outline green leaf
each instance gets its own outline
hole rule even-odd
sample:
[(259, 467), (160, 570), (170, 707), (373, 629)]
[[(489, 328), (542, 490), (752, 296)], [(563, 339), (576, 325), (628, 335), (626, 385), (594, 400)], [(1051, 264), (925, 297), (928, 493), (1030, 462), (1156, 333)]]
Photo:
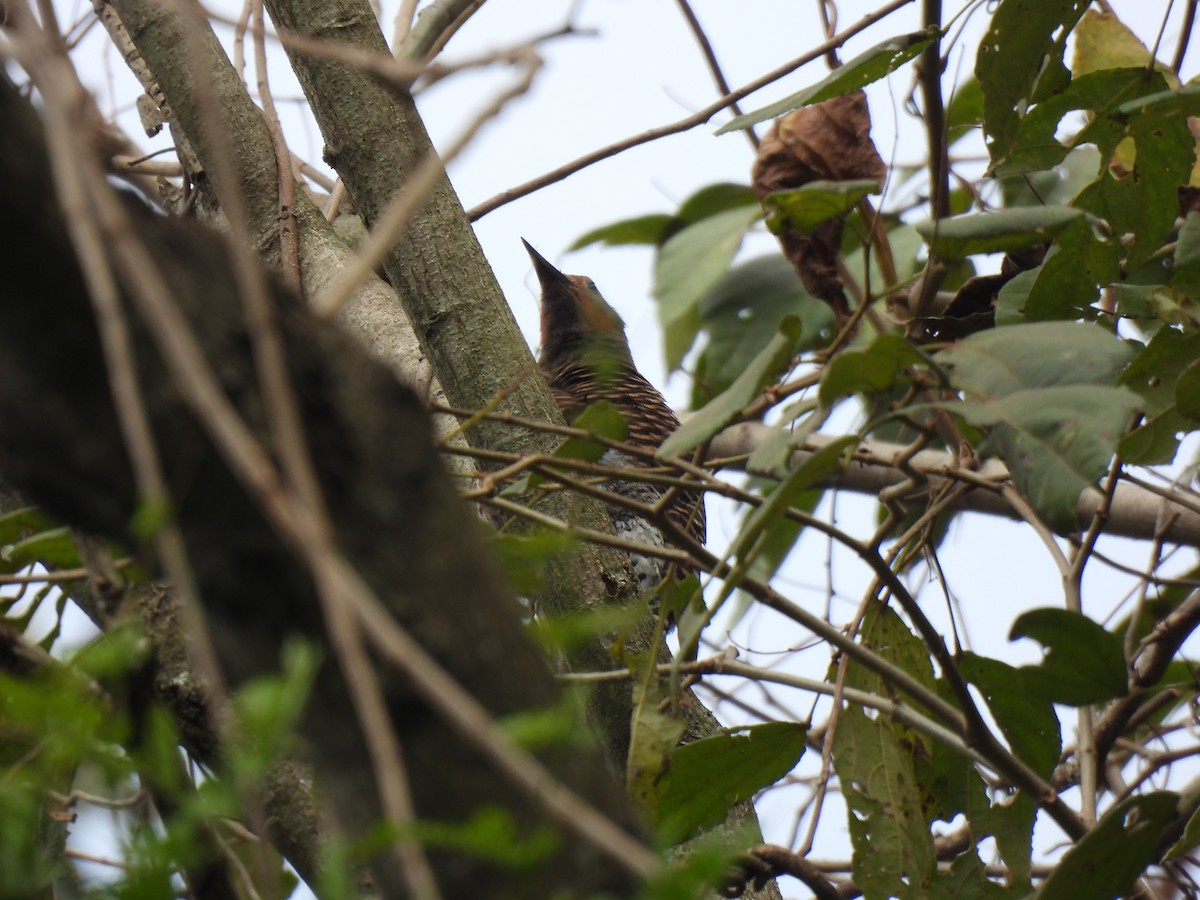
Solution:
[(1076, 199), (1076, 205), (1106, 220), (1116, 234), (1128, 242), (1126, 267), (1132, 269), (1142, 264), (1167, 241), (1178, 213), (1178, 187), (1187, 184), (1195, 159), (1195, 140), (1184, 117), (1164, 118), (1142, 115), (1131, 119), (1126, 134), (1134, 142), (1135, 154), (1131, 170), (1120, 176), (1114, 167), (1106, 166), (1099, 179)]
[(1060, 723), (1051, 702), (1038, 687), (1036, 667), (1015, 668), (1001, 661), (966, 652), (958, 660), (960, 674), (969, 683), (976, 686), (986, 699), (988, 707), (1016, 756), (1041, 776), (1049, 777), (1059, 762), (1062, 750)]
[(1080, 219), (1068, 226), (1057, 238), (1051, 252), (1042, 265), (1030, 272), (1021, 273), (1001, 289), (997, 303), (997, 325), (1010, 324), (1019, 321), (1072, 320), (1095, 317), (1094, 305), (1099, 297), (1100, 288), (1120, 278), (1119, 256), (1122, 249), (1117, 242), (1102, 238), (1086, 219)]
[[(853, 848), (852, 870), (855, 884), (865, 896), (918, 898), (929, 897), (936, 874), (936, 860), (927, 812), (927, 792), (918, 775), (915, 759), (930, 755), (930, 739), (885, 716), (869, 717), (861, 708), (850, 706), (842, 714), (834, 741), (834, 764), (848, 809), (848, 821)], [(927, 648), (884, 603), (872, 603), (864, 616), (859, 638), (863, 644), (931, 687), (935, 686)], [(878, 693), (889, 693), (880, 676), (852, 660), (846, 667), (846, 685)]]
[(1173, 268), (1171, 280), (1171, 286), (1195, 298), (1200, 298), (1200, 213), (1190, 212), (1180, 229), (1173, 260)]
[(801, 336), (797, 352), (825, 347), (833, 336), (833, 315), (828, 305), (812, 297), (804, 288), (791, 265), (780, 253), (773, 253), (735, 266), (698, 302), (702, 327), (709, 338), (697, 361), (692, 406), (698, 408), (729, 387), (778, 332), (780, 322), (789, 314), (800, 316)]
[(881, 189), (877, 181), (869, 180), (828, 181), (819, 180), (808, 183), (799, 188), (770, 193), (763, 198), (762, 203), (767, 213), (766, 224), (772, 233), (779, 235), (792, 231), (811, 234), (822, 224), (830, 219), (846, 215), (866, 196), (879, 193)]
[(533, 594), (544, 585), (546, 569), (551, 560), (563, 556), (577, 543), (572, 535), (548, 530), (518, 535), (499, 531), (489, 531), (488, 539), (492, 549), (515, 592), (523, 596)]
[[(1077, 76), (1099, 70), (1138, 67), (1144, 67), (1152, 61), (1151, 54), (1142, 41), (1112, 13), (1088, 9), (1076, 27), (1074, 37), (1074, 50), (1071, 65), (1072, 72)], [(1174, 76), (1166, 67), (1156, 64), (1165, 75)]]
[(1055, 530), (1073, 531), (1078, 495), (1103, 474), (1133, 411), (1140, 406), (1140, 399), (1125, 388), (1108, 387), (1132, 354), (1129, 345), (1097, 327), (1070, 323), (1049, 322), (1005, 327), (974, 335), (937, 355), (936, 359), (949, 373), (952, 386), (964, 392), (965, 402), (942, 404), (972, 424), (992, 428), (982, 449), (996, 451), (1009, 466), (1016, 486)]
[(1120, 382), (1137, 391), (1141, 397), (1145, 416), (1143, 423), (1122, 441), (1120, 448), (1122, 456), (1127, 462), (1142, 465), (1170, 463), (1173, 459), (1179, 442), (1178, 435), (1192, 427), (1177, 407), (1178, 399), (1176, 385), (1185, 370), (1200, 357), (1200, 334), (1184, 335), (1171, 328), (1161, 328), (1121, 375)]
[(1058, 862), (1038, 893), (1038, 900), (1077, 900), (1081, 898), (1115, 898), (1125, 894), (1145, 868), (1157, 860), (1157, 848), (1167, 826), (1175, 818), (1179, 797), (1171, 792), (1157, 791), (1129, 798), (1106, 812), (1097, 824)]
[(1059, 608), (1043, 608), (1028, 611), (1017, 618), (1010, 631), (1009, 640), (1029, 637), (1042, 644), (1045, 652), (1043, 661), (1039, 666), (1023, 667), (1032, 677), (1025, 679), (1025, 685), (1053, 702), (1073, 706), (1102, 702), (1123, 695), (1128, 687), (1128, 673), (1121, 639), (1084, 615)]
[(426, 846), (451, 849), (488, 860), (502, 867), (517, 871), (533, 871), (560, 848), (561, 838), (551, 828), (544, 826), (531, 829), (524, 823), (518, 823), (508, 810), (491, 807), (480, 807), (473, 811), (470, 820), (447, 822), (422, 819), (403, 829), (400, 833), (410, 833)]
[(946, 111), (946, 123), (948, 134), (948, 141), (951, 145), (981, 125), (983, 117), (983, 95), (978, 79), (973, 76), (955, 86), (954, 92)]
[(657, 245), (664, 239), (675, 218), (669, 214), (662, 213), (645, 215), (608, 224), (588, 232), (578, 238), (568, 247), (568, 251), (575, 251), (595, 243), (600, 243), (612, 246), (642, 244)]
[(633, 712), (626, 770), (626, 787), (635, 808), (647, 822), (656, 822), (660, 799), (660, 785), (669, 772), (670, 755), (684, 732), (685, 724), (682, 717), (670, 715), (659, 707), (665, 696), (664, 683), (650, 666), (657, 661), (654, 657), (644, 655), (628, 660), (639, 676), (633, 688)]
[(1164, 856), (1162, 861), (1169, 861), (1181, 858), (1188, 855), (1200, 845), (1200, 809), (1196, 809), (1191, 815), (1181, 836), (1168, 850)]
[(788, 316), (780, 324), (776, 335), (726, 391), (715, 398), (703, 408), (690, 416), (684, 424), (664, 442), (655, 457), (660, 460), (682, 455), (695, 448), (737, 419), (747, 404), (758, 396), (764, 386), (773, 382), (789, 365), (800, 336), (800, 322), (795, 316)]
[(860, 708), (852, 707), (842, 713), (835, 738), (834, 765), (849, 812), (848, 821), (853, 849), (852, 866), (853, 880), (866, 896), (918, 898), (928, 896), (926, 885), (935, 876), (936, 868), (932, 836), (922, 814), (913, 755), (884, 720), (869, 718)]
[(2, 558), (14, 571), (39, 562), (49, 568), (58, 569), (78, 568), (82, 563), (69, 527), (57, 527), (49, 530), (40, 532), (3, 548)]
[(994, 163), (1007, 155), (1016, 137), (1021, 120), (1031, 103), (1063, 91), (1071, 77), (1063, 62), (1065, 43), (1068, 35), (1089, 4), (1091, 0), (1002, 0), (992, 17), (988, 30), (981, 42), (974, 71), (984, 96), (983, 109), (984, 128), (989, 138), (989, 152)]
[[(1119, 113), (1126, 116), (1134, 116), (1142, 114), (1173, 118), (1200, 115), (1200, 84), (1190, 83), (1174, 90), (1156, 91), (1122, 103), (1118, 109)], [(1168, 71), (1162, 73), (1168, 80), (1173, 74)]]
[(38, 508), (33, 506), (17, 509), (0, 517), (0, 547), (4, 547), (32, 534), (42, 531), (48, 531), (58, 527), (59, 523)]
[[(1102, 174), (1118, 145), (1127, 134), (1128, 118), (1120, 113), (1123, 103), (1142, 95), (1159, 91), (1164, 85), (1162, 77), (1143, 68), (1103, 70), (1076, 77), (1066, 89), (1036, 105), (1021, 121), (1013, 146), (1003, 159), (993, 158), (990, 174), (997, 176), (1010, 176), (1045, 170), (1058, 165), (1072, 149), (1088, 143), (1095, 144), (1099, 151), (1095, 167), (1090, 170), (1091, 180)], [(1059, 139), (1063, 117), (1082, 109), (1092, 114), (1086, 125), (1072, 134), (1065, 142)]]
[(1085, 217), (1084, 212), (1065, 205), (1006, 209), (938, 220), (928, 220), (915, 225), (916, 230), (928, 243), (932, 252), (945, 262), (959, 261), (976, 254), (1010, 252), (1050, 241), (1073, 223)]
[(1176, 407), (1179, 413), (1193, 422), (1200, 421), (1200, 359), (1189, 364), (1180, 375), (1175, 385), (1175, 393)]
[(931, 833), (920, 811), (921, 800), (911, 754), (882, 719), (869, 719), (860, 708), (850, 708), (841, 715), (835, 740), (835, 767), (849, 811), (848, 821), (853, 849), (852, 870), (854, 882), (866, 896), (918, 898), (928, 896), (929, 883), (936, 875), (936, 863)]
[(697, 223), (720, 213), (746, 206), (759, 207), (759, 200), (757, 195), (749, 185), (729, 182), (723, 182), (703, 187), (687, 198), (681, 205), (676, 215), (677, 228)]
[(685, 200), (676, 214), (654, 213), (619, 221), (593, 230), (578, 238), (567, 250), (577, 250), (594, 243), (604, 243), (611, 246), (640, 244), (659, 245), (687, 226), (724, 211), (745, 206), (758, 207), (758, 197), (748, 185), (733, 183), (719, 183), (702, 188)]
[[(606, 400), (600, 400), (591, 404), (572, 420), (573, 427), (613, 441), (623, 441), (628, 433), (628, 425), (615, 404)], [(604, 444), (582, 437), (571, 436), (553, 452), (553, 457), (559, 459), (575, 459), (593, 462), (599, 459), (607, 449)]]
[(665, 777), (659, 785), (657, 817), (660, 838), (672, 845), (725, 820), (730, 806), (750, 798), (758, 791), (777, 782), (793, 769), (805, 752), (808, 727), (792, 723), (777, 722), (743, 728), (736, 733), (721, 734), (681, 746), (671, 753)]
[[(1062, 747), (1060, 724), (1052, 704), (1028, 684), (1030, 673), (999, 661), (968, 653), (961, 654), (958, 663), (960, 674), (983, 694), (989, 709), (1013, 752), (1036, 772), (1048, 778), (1058, 763)], [(1037, 810), (1034, 800), (1025, 793), (990, 804), (985, 811), (975, 807), (967, 812), (974, 831), (992, 833), (1002, 855), (1011, 872), (1014, 888), (1028, 887), (1032, 860), (1032, 836)]]
[(740, 206), (712, 216), (687, 227), (667, 240), (657, 256), (653, 294), (659, 303), (659, 316), (663, 326), (667, 367), (672, 371), (677, 369), (694, 341), (700, 326), (698, 301), (712, 289), (726, 272), (746, 232), (761, 216), (761, 208)]
[(1006, 900), (1020, 896), (1017, 892), (1008, 890), (988, 877), (987, 870), (975, 848), (971, 848), (952, 859), (949, 873), (939, 873), (939, 881), (936, 891), (930, 896), (948, 897), (957, 900)]
[(718, 135), (746, 128), (766, 120), (778, 117), (790, 111), (854, 91), (882, 78), (919, 54), (941, 34), (936, 28), (924, 30), (891, 38), (871, 48), (837, 69), (821, 81), (784, 99), (752, 112), (734, 118), (716, 131)]
[(834, 357), (822, 375), (819, 394), (821, 404), (830, 408), (838, 399), (860, 393), (871, 394), (885, 392), (894, 386), (902, 372), (912, 366), (924, 364), (927, 360), (905, 339), (898, 335), (884, 333), (877, 336), (866, 350), (848, 351)]
[(992, 429), (980, 446), (983, 453), (995, 452), (1010, 467), (1015, 485), (1056, 533), (1068, 533), (1078, 529), (1075, 511), (1081, 492), (1095, 483), (1106, 470), (1129, 419), (1140, 403), (1135, 395), (1125, 389), (1084, 386), (1068, 386), (1018, 392), (989, 400), (946, 406), (972, 424)]

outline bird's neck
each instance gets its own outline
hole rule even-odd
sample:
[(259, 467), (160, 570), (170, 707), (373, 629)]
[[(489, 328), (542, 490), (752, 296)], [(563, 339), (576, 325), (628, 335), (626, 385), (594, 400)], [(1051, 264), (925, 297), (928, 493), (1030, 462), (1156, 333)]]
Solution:
[(539, 360), (539, 366), (545, 372), (555, 372), (570, 367), (579, 367), (594, 373), (598, 377), (616, 377), (633, 367), (632, 357), (626, 340), (622, 334), (609, 334), (591, 335), (578, 334), (563, 336), (549, 344), (543, 346)]

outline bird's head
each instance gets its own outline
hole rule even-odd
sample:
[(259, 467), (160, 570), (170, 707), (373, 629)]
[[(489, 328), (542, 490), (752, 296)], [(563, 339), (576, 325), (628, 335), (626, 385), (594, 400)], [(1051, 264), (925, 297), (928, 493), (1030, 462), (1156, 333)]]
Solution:
[(539, 363), (544, 370), (551, 371), (568, 362), (616, 365), (632, 361), (622, 318), (603, 298), (592, 280), (584, 276), (563, 274), (533, 248), (528, 242), (522, 240), (531, 258), (542, 290), (540, 319), (541, 327), (541, 349)]

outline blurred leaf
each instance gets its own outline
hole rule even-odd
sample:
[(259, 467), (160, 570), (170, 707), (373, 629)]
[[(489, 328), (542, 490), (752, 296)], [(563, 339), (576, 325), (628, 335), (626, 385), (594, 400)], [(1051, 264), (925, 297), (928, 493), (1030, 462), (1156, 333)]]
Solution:
[(649, 214), (608, 224), (588, 232), (576, 239), (566, 250), (575, 251), (595, 243), (603, 243), (611, 246), (639, 244), (657, 245), (664, 239), (669, 228), (675, 220), (674, 216), (664, 214)]
[(0, 548), (18, 541), (23, 538), (35, 533), (49, 531), (58, 527), (59, 523), (38, 508), (30, 506), (15, 510), (0, 517)]
[(1108, 387), (1132, 354), (1129, 345), (1097, 327), (1070, 323), (1040, 323), (1011, 326), (977, 334), (939, 353), (935, 360), (949, 372), (952, 385), (965, 393), (965, 402), (942, 404), (972, 424), (991, 428), (982, 449), (995, 451), (1009, 465), (1016, 486), (1053, 528), (1064, 532), (1074, 530), (1077, 496), (1103, 474), (1133, 411), (1140, 406), (1140, 399), (1125, 388)]
[(543, 586), (548, 562), (567, 553), (576, 543), (577, 539), (569, 534), (547, 530), (538, 532), (534, 531), (519, 535), (495, 530), (488, 533), (488, 541), (492, 549), (515, 592), (523, 596), (531, 595)]
[(1157, 849), (1166, 828), (1175, 817), (1179, 798), (1172, 792), (1156, 791), (1129, 798), (1109, 809), (1092, 829), (1072, 847), (1056, 865), (1038, 893), (1038, 900), (1077, 900), (1081, 898), (1114, 898), (1124, 895), (1144, 869), (1157, 860)]
[[(571, 421), (572, 427), (589, 432), (597, 436), (614, 441), (624, 441), (628, 433), (628, 425), (615, 404), (606, 400), (600, 400), (591, 404)], [(600, 459), (608, 448), (604, 444), (582, 437), (571, 436), (567, 438), (553, 453), (554, 458), (594, 462)]]
[(778, 332), (780, 323), (787, 315), (797, 315), (802, 326), (797, 352), (825, 347), (833, 336), (833, 314), (828, 306), (808, 294), (787, 260), (778, 253), (756, 258), (735, 266), (699, 301), (702, 328), (709, 337), (697, 361), (692, 400), (693, 407), (698, 408), (728, 388)]
[(665, 459), (685, 454), (713, 436), (726, 426), (736, 420), (748, 403), (759, 395), (763, 387), (775, 381), (789, 365), (800, 337), (800, 322), (795, 316), (787, 316), (780, 324), (776, 335), (729, 388), (687, 419), (662, 445), (656, 455), (657, 459)]
[(869, 49), (837, 69), (821, 81), (784, 99), (752, 112), (736, 117), (717, 130), (718, 135), (746, 128), (761, 122), (778, 117), (790, 111), (854, 91), (882, 78), (916, 56), (939, 36), (939, 31), (931, 29), (893, 37)]
[(1179, 231), (1173, 259), (1173, 267), (1171, 281), (1173, 287), (1195, 298), (1200, 298), (1200, 213), (1190, 212)]
[(741, 728), (737, 733), (719, 734), (681, 746), (671, 753), (664, 779), (658, 785), (657, 823), (660, 839), (671, 846), (725, 820), (730, 806), (753, 796), (756, 792), (777, 782), (793, 769), (805, 751), (808, 728), (798, 724), (779, 722)]
[(240, 686), (233, 699), (236, 721), (236, 746), (223, 748), (224, 763), (246, 778), (258, 778), (284, 754), (291, 751), (298, 740), (297, 729), (321, 661), (318, 649), (297, 638), (287, 639), (282, 650), (281, 671), (277, 674), (253, 678)]
[(1045, 170), (1039, 170), (998, 178), (1001, 187), (1004, 207), (1020, 207), (1050, 205), (1070, 205), (1082, 189), (1095, 180), (1101, 165), (1101, 157), (1097, 147), (1090, 145), (1083, 145), (1069, 151), (1060, 164)]
[(1200, 844), (1200, 809), (1197, 809), (1189, 818), (1183, 833), (1175, 843), (1169, 848), (1164, 856), (1162, 861), (1169, 861), (1183, 858), (1195, 850)]
[[(879, 259), (873, 248), (866, 253), (859, 237), (865, 234), (865, 228), (855, 213), (849, 219), (842, 251), (846, 268), (861, 285), (876, 293), (888, 286), (879, 267)], [(915, 229), (901, 222), (894, 222), (887, 232), (887, 238), (891, 251), (898, 281), (903, 282), (913, 277), (923, 265), (924, 242)], [(870, 272), (865, 271), (864, 258), (870, 261)]]
[(681, 716), (672, 716), (660, 708), (660, 703), (666, 698), (664, 682), (652, 668), (658, 658), (646, 655), (628, 660), (638, 675), (633, 690), (633, 711), (625, 780), (628, 792), (635, 809), (648, 824), (656, 822), (660, 799), (660, 783), (669, 774), (670, 756), (684, 732), (685, 724)]
[(759, 198), (749, 185), (725, 182), (706, 186), (698, 190), (682, 203), (676, 215), (677, 230), (724, 212), (747, 206), (759, 207)]
[(1050, 241), (1071, 224), (1086, 217), (1080, 210), (1065, 206), (1041, 206), (1016, 208), (917, 223), (914, 227), (930, 246), (931, 251), (944, 261), (959, 261), (976, 254), (1010, 252)]
[[(1088, 9), (1075, 28), (1073, 55), (1071, 65), (1072, 72), (1077, 76), (1099, 70), (1140, 67), (1145, 67), (1151, 60), (1150, 52), (1137, 36), (1112, 13)], [(1178, 80), (1168, 67), (1156, 62), (1156, 67), (1177, 86)]]
[(952, 381), (955, 386), (973, 396), (998, 397), (1021, 390), (1071, 385), (1109, 385), (1129, 360), (1133, 352), (1129, 345), (1097, 327), (1072, 323), (1037, 323), (1009, 327), (975, 335), (937, 354), (936, 362), (952, 371)]
[(654, 295), (659, 303), (659, 316), (663, 326), (667, 368), (671, 371), (676, 370), (693, 343), (700, 326), (699, 302), (718, 282), (726, 272), (746, 232), (762, 215), (759, 207), (740, 206), (714, 215), (684, 229), (667, 240), (659, 252), (655, 265)]
[(1102, 702), (1123, 695), (1128, 687), (1128, 673), (1121, 639), (1084, 615), (1059, 608), (1043, 608), (1028, 611), (1016, 618), (1008, 639), (1032, 638), (1044, 646), (1044, 659), (1040, 665), (1022, 668), (1032, 677), (1024, 679), (1026, 686), (1053, 702), (1073, 706)]
[[(1145, 114), (1170, 118), (1191, 116), (1200, 114), (1200, 83), (1190, 83), (1176, 89), (1158, 91), (1122, 102), (1118, 110), (1121, 115), (1130, 116)], [(1161, 72), (1169, 81), (1173, 75), (1168, 69)]]
[(858, 351), (846, 351), (834, 357), (822, 375), (819, 393), (821, 404), (830, 408), (838, 399), (860, 393), (867, 394), (881, 393), (893, 387), (901, 373), (911, 366), (924, 364), (927, 360), (908, 341), (899, 335), (885, 333), (877, 336), (866, 350)]
[(1077, 21), (1090, 4), (1090, 0), (1002, 0), (992, 17), (988, 30), (980, 43), (975, 71), (983, 96), (983, 121), (993, 166), (1005, 159), (1013, 144), (1022, 118), (1031, 104), (1062, 91), (1071, 79), (1063, 60), (1066, 39)]
[(43, 531), (4, 547), (1, 555), (14, 571), (39, 562), (49, 568), (58, 569), (78, 568), (82, 563), (70, 529), (66, 527), (57, 527)]
[(1011, 900), (1022, 895), (1015, 890), (1007, 889), (989, 878), (987, 870), (975, 848), (970, 848), (953, 859), (948, 872), (939, 872), (938, 884), (933, 896), (951, 897), (955, 900)]
[(556, 705), (539, 708), (527, 708), (503, 717), (496, 723), (507, 737), (527, 751), (546, 747), (593, 746), (592, 735), (583, 724), (583, 713), (579, 705), (580, 695), (566, 691)]
[(568, 247), (568, 251), (574, 251), (595, 243), (603, 243), (611, 246), (640, 244), (661, 245), (669, 238), (688, 225), (693, 224), (718, 213), (743, 206), (758, 206), (758, 198), (746, 184), (719, 183), (702, 188), (685, 200), (676, 214), (652, 213), (608, 224), (587, 232)]
[(781, 235), (792, 229), (809, 235), (820, 225), (830, 219), (845, 215), (855, 208), (861, 199), (869, 195), (879, 193), (881, 189), (877, 181), (860, 179), (851, 181), (813, 181), (795, 189), (772, 192), (763, 197), (762, 202), (767, 213), (766, 224), (773, 234)]
[(748, 472), (762, 473), (777, 479), (785, 479), (791, 470), (791, 457), (793, 452), (803, 446), (827, 419), (830, 410), (821, 406), (816, 398), (810, 396), (788, 405), (775, 428), (753, 451), (745, 466)]
[(952, 145), (971, 131), (976, 129), (981, 125), (983, 117), (983, 93), (977, 78), (972, 76), (956, 85), (946, 112), (946, 123), (948, 134), (948, 144)]
[(509, 811), (492, 807), (480, 807), (466, 822), (441, 822), (423, 818), (410, 826), (412, 834), (425, 846), (461, 851), (489, 860), (503, 867), (517, 871), (530, 870), (544, 864), (560, 845), (560, 838), (550, 827), (542, 826), (531, 830), (527, 825), (516, 822)]
[(1175, 385), (1175, 393), (1176, 407), (1179, 413), (1193, 422), (1200, 421), (1200, 360), (1195, 360), (1186, 367), (1180, 375)]

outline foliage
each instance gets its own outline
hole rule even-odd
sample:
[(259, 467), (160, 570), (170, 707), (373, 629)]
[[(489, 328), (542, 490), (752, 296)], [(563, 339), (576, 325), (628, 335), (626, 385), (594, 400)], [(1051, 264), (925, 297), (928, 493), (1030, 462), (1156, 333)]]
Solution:
[[(673, 212), (653, 212), (592, 228), (571, 246), (648, 247), (667, 369), (691, 373), (694, 410), (639, 477), (663, 490), (696, 489), (729, 498), (736, 533), (709, 555), (686, 550), (690, 573), (632, 611), (607, 608), (531, 624), (555, 659), (586, 642), (602, 642), (621, 692), (633, 697), (624, 774), (631, 802), (660, 857), (644, 881), (646, 897), (694, 897), (722, 882), (754, 882), (757, 835), (712, 838), (733, 805), (812, 791), (788, 810), (815, 833), (849, 832), (846, 875), (806, 867), (811, 834), (767, 865), (767, 875), (794, 875), (824, 897), (841, 887), (870, 897), (1100, 897), (1189, 887), (1200, 842), (1200, 802), (1177, 766), (1200, 752), (1190, 731), (1197, 690), (1194, 675), (1196, 501), (1180, 447), (1200, 429), (1200, 185), (1192, 116), (1200, 113), (1200, 90), (1153, 56), (1118, 19), (1079, 0), (1002, 0), (993, 7), (969, 75), (945, 104), (937, 76), (958, 40), (951, 20), (900, 33), (884, 19), (873, 47), (797, 93), (729, 120), (717, 133), (734, 132), (855, 91), (921, 60), (920, 108), (935, 150), (920, 171), (891, 170), (887, 181), (813, 176), (777, 190), (722, 180), (694, 192)], [(0, 575), (63, 573), (61, 589), (17, 587), (3, 602), (0, 625), (28, 657), (35, 618), (49, 621), (36, 667), (0, 666), (0, 896), (32, 895), (75, 871), (63, 852), (75, 784), (140, 799), (119, 817), (124, 869), (98, 896), (161, 897), (218, 862), (244, 874), (257, 891), (286, 897), (296, 884), (281, 854), (225, 823), (250, 820), (272, 767), (301, 748), (295, 733), (321, 660), (311, 648), (291, 647), (274, 678), (244, 682), (233, 691), (219, 768), (203, 771), (179, 754), (188, 741), (177, 710), (137, 695), (151, 640), (91, 607), (101, 632), (79, 653), (63, 654), (60, 637), (71, 594), (86, 593), (96, 560), (74, 530), (27, 506), (0, 515)], [(502, 527), (491, 543), (515, 593), (534, 595), (585, 539), (621, 543), (540, 512), (540, 502), (566, 488), (596, 496), (615, 477), (606, 452), (629, 434), (616, 406), (600, 402), (580, 414), (554, 451), (535, 458), (484, 452), (471, 497), (511, 515), (528, 496), (544, 532)], [(941, 560), (964, 551), (945, 537), (970, 508), (1006, 514), (1042, 542), (1059, 578), (1021, 611), (993, 610), (1028, 665), (971, 651), (965, 638), (973, 597), (947, 585)], [(524, 829), (520, 811), (481, 807), (465, 820), (383, 825), (359, 846), (333, 842), (319, 880), (331, 897), (354, 893), (354, 866), (384, 848), (404, 846), (485, 858), (516, 874), (546, 865), (560, 838), (551, 828)], [(578, 725), (589, 698), (563, 701), (487, 724), (522, 753), (564, 753), (588, 744)], [(755, 617), (828, 649), (812, 678), (799, 674), (805, 655), (791, 647), (777, 665), (739, 663), (724, 630)], [(797, 581), (817, 582), (818, 563), (795, 575), (786, 564), (817, 537), (867, 571), (869, 584), (848, 610), (827, 563), (824, 612), (795, 599)], [(1083, 573), (1106, 563), (1108, 533), (1141, 538), (1152, 558), (1113, 615)], [(685, 674), (736, 702), (719, 712), (767, 719), (687, 741)], [(654, 652), (625, 646), (657, 600), (657, 637), (677, 623), (684, 652), (710, 639), (724, 654), (661, 665)], [(875, 496), (874, 518), (861, 528), (828, 511), (841, 488)], [(151, 539), (170, 524), (169, 508), (148, 503), (132, 534)], [(1147, 483), (1166, 499), (1142, 520), (1122, 505)], [(836, 274), (816, 281), (800, 262), (816, 251), (837, 257)], [(744, 257), (746, 238), (770, 235), (779, 249)], [(1034, 837), (1052, 824), (1066, 837), (1061, 855)], [(696, 453), (749, 476), (725, 477), (692, 463)], [(757, 436), (749, 446), (721, 444), (737, 424)], [(460, 410), (465, 434), (476, 421), (507, 412)], [(828, 792), (841, 792), (845, 824), (823, 806)], [(986, 548), (1016, 569), (1027, 562), (1000, 545)], [(1157, 568), (1167, 546), (1180, 549), (1167, 576)], [(795, 151), (834, 154), (835, 143)], [(682, 861), (670, 849), (694, 839)], [(970, 168), (982, 146), (987, 170)]]

